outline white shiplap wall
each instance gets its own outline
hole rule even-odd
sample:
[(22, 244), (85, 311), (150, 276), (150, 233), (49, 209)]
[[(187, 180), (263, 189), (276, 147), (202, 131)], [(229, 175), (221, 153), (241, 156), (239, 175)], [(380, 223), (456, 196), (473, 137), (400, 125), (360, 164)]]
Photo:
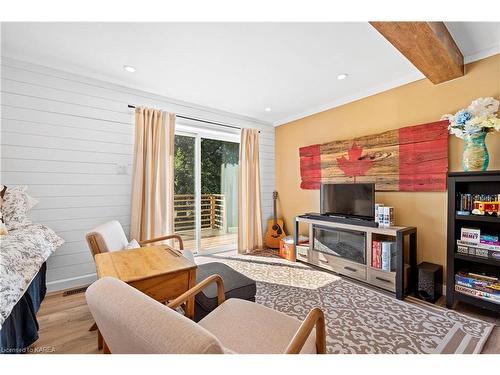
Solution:
[(133, 157), (133, 111), (127, 108), (127, 104), (144, 105), (195, 117), (261, 129), (261, 169), (264, 221), (270, 217), (272, 208), (272, 192), (274, 188), (274, 128), (270, 125), (251, 119), (212, 109), (176, 101), (149, 93), (13, 59), (2, 57), (1, 70), (1, 183), (8, 185), (25, 184), (29, 186), (29, 192), (40, 201), (31, 214), (33, 221), (53, 228), (66, 242), (48, 261), (48, 271), (47, 278), (49, 290), (57, 290), (87, 284), (95, 278), (95, 267), (84, 239), (85, 232), (108, 220), (117, 219), (123, 224), (125, 231), (129, 231), (129, 220), (131, 179), (130, 171), (125, 175), (117, 173), (117, 165), (131, 165)]

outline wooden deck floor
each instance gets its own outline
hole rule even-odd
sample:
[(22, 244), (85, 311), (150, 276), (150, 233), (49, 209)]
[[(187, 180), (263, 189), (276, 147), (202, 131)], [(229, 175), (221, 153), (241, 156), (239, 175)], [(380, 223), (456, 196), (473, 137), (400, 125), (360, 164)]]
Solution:
[[(213, 229), (202, 229), (201, 248), (205, 250), (211, 250), (223, 247), (223, 248), (227, 249), (229, 247), (234, 246), (235, 249), (237, 245), (237, 233), (225, 233), (219, 230)], [(189, 231), (178, 232), (182, 237), (184, 241), (184, 245), (186, 249), (195, 249), (196, 245), (195, 234), (193, 230)]]

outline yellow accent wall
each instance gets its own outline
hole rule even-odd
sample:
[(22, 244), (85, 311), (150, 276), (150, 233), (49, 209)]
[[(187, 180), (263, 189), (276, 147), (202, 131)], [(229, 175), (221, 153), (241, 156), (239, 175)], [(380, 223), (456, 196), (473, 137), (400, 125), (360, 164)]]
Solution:
[[(348, 139), (402, 127), (436, 121), (445, 113), (455, 113), (458, 109), (468, 106), (475, 98), (492, 96), (500, 100), (500, 53), (491, 57), (466, 65), (466, 76), (436, 86), (426, 79), (421, 80), (291, 122), (276, 128), (276, 188), (279, 194), (278, 212), (280, 216), (284, 217), (287, 233), (292, 233), (294, 216), (308, 212), (319, 212), (319, 190), (300, 190), (299, 147), (335, 140)], [(425, 261), (445, 265), (446, 260), (447, 192), (376, 192), (376, 201), (395, 207), (397, 225), (414, 226), (418, 228), (418, 262)], [(487, 135), (487, 143), (490, 156), (489, 170), (500, 170), (500, 132)], [(461, 157), (463, 141), (451, 135), (449, 141), (449, 171), (461, 171)]]

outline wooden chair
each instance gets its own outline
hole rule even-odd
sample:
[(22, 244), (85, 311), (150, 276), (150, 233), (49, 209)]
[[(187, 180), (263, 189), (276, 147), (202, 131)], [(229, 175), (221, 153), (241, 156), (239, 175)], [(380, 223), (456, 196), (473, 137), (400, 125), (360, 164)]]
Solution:
[[(114, 220), (97, 227), (86, 234), (86, 239), (93, 256), (99, 253), (122, 250), (127, 247), (129, 243), (121, 225), (118, 221)], [(180, 235), (174, 234), (169, 235), (164, 235), (156, 238), (140, 241), (138, 241), (139, 245), (142, 246), (157, 242), (165, 241), (171, 239), (176, 239), (179, 244), (179, 248), (185, 255), (183, 241)]]
[[(129, 242), (121, 225), (117, 220), (113, 220), (97, 227), (86, 234), (86, 240), (93, 257), (97, 254), (107, 252), (124, 250), (128, 246)], [(186, 257), (194, 262), (194, 258), (191, 251), (184, 250), (183, 240), (180, 235), (174, 234), (166, 235), (151, 239), (140, 241), (138, 242), (140, 246), (172, 239), (176, 239), (179, 245), (179, 249)], [(98, 330), (98, 349), (102, 349), (102, 336)], [(90, 327), (89, 331), (93, 331), (97, 329), (97, 325), (95, 323)]]
[[(118, 279), (106, 277), (95, 282), (86, 291), (87, 304), (104, 338), (104, 353), (171, 354), (218, 354), (229, 353), (252, 354), (321, 354), (326, 353), (325, 324), (323, 312), (318, 308), (312, 309), (303, 322), (297, 319), (259, 304), (235, 298), (225, 300), (223, 279), (218, 275), (212, 275), (165, 306)], [(187, 299), (213, 283), (217, 284), (218, 307), (197, 324), (174, 310)]]

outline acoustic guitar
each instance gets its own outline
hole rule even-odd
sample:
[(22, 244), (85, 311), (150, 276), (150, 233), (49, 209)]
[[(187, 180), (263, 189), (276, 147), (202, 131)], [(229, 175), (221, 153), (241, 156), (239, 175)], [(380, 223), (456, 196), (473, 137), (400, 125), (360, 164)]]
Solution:
[(273, 219), (268, 220), (268, 224), (267, 229), (265, 236), (265, 245), (269, 248), (275, 249), (279, 248), (280, 242), (281, 239), (286, 236), (286, 235), (283, 229), (284, 224), (282, 219), (277, 219), (277, 207), (276, 202), (279, 194), (275, 191), (273, 193)]

